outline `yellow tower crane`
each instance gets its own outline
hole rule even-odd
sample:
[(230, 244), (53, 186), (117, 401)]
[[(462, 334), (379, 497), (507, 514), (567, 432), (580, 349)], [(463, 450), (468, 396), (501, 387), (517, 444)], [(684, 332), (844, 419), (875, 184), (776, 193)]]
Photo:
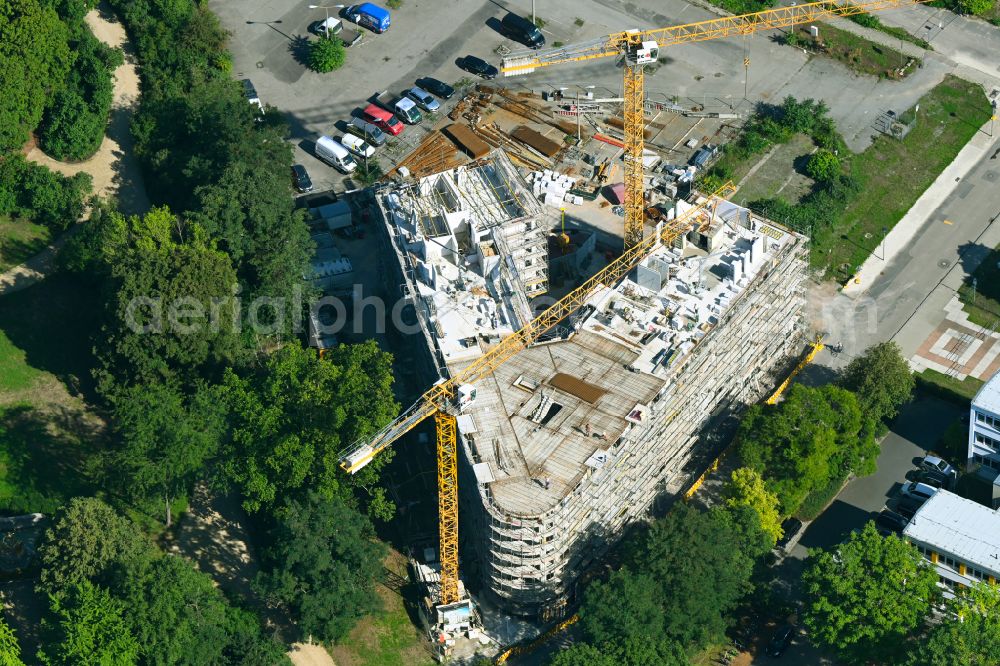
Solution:
[(660, 48), (806, 23), (834, 16), (844, 16), (918, 4), (927, 0), (882, 0), (856, 5), (824, 1), (654, 30), (621, 32), (584, 44), (524, 54), (513, 54), (502, 62), (505, 75), (525, 74), (540, 67), (611, 56), (625, 55), (625, 180), (626, 190), (625, 247), (622, 255), (518, 331), (508, 336), (454, 376), (441, 379), (399, 416), (371, 438), (353, 444), (338, 455), (342, 470), (353, 474), (369, 463), (376, 455), (433, 414), (436, 426), (439, 522), (439, 555), (441, 566), (439, 605), (459, 602), (458, 541), (457, 415), (475, 400), (475, 384), (516, 354), (538, 340), (543, 334), (581, 307), (600, 285), (614, 285), (660, 243), (667, 244), (689, 229), (689, 219), (736, 191), (730, 182), (711, 195), (706, 202), (667, 223), (660, 233), (643, 238), (643, 66), (656, 61)]
[(627, 249), (642, 240), (644, 223), (643, 186), (644, 117), (644, 68), (658, 59), (660, 49), (683, 44), (749, 34), (763, 30), (793, 26), (838, 16), (847, 16), (920, 4), (929, 0), (881, 0), (856, 4), (831, 0), (810, 3), (656, 29), (621, 31), (592, 41), (541, 51), (526, 50), (511, 53), (503, 58), (501, 72), (506, 76), (522, 75), (543, 67), (607, 57), (622, 57), (624, 61), (623, 111), (624, 129), (624, 176), (625, 202), (624, 245)]

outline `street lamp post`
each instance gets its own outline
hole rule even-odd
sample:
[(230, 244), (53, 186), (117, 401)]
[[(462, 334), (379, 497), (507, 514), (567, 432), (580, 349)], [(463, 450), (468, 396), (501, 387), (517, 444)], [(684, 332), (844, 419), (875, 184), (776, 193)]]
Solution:
[(889, 231), (887, 227), (883, 227), (882, 230), (883, 235), (882, 242), (882, 260), (885, 261), (886, 254), (885, 253), (885, 244), (886, 238), (888, 231)]
[(326, 39), (330, 39), (329, 28), (329, 9), (341, 9), (346, 6), (342, 4), (337, 4), (335, 5), (309, 5), (309, 9), (324, 9), (326, 13), (323, 32)]
[(975, 306), (977, 289), (977, 278), (973, 276), (972, 280), (973, 294), (972, 301), (972, 305)]

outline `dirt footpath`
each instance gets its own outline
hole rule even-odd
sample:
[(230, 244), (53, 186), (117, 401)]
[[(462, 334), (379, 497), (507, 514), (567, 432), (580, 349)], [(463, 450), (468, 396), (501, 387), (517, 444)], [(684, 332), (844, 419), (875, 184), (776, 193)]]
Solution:
[(114, 96), (109, 123), (103, 142), (97, 152), (89, 159), (79, 163), (66, 163), (57, 161), (46, 155), (35, 145), (26, 154), (27, 159), (69, 176), (81, 172), (89, 173), (93, 177), (94, 193), (117, 198), (121, 211), (131, 214), (144, 212), (150, 207), (137, 161), (133, 152), (132, 138), (129, 129), (132, 113), (139, 99), (139, 79), (135, 54), (127, 39), (124, 28), (104, 2), (98, 8), (89, 12), (84, 19), (97, 38), (111, 46), (122, 47), (126, 60), (115, 72)]
[(295, 643), (287, 654), (295, 666), (336, 666), (336, 664), (324, 648), (320, 646), (301, 643)]

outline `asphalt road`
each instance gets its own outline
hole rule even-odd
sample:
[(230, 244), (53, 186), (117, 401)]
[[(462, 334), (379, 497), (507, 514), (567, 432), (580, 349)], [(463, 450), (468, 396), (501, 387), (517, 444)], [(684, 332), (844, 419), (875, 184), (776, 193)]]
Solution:
[(828, 332), (828, 341), (844, 344), (844, 352), (837, 357), (824, 350), (817, 358), (816, 365), (806, 370), (807, 377), (844, 365), (875, 342), (895, 339), (908, 359), (944, 317), (943, 309), (967, 276), (973, 271), (992, 248), (1000, 244), (1000, 183), (1000, 128), (996, 141), (987, 153), (958, 184), (942, 205), (935, 209), (907, 247), (885, 267), (874, 284), (862, 295), (851, 297), (836, 293), (828, 285), (814, 290), (812, 305), (815, 329)]

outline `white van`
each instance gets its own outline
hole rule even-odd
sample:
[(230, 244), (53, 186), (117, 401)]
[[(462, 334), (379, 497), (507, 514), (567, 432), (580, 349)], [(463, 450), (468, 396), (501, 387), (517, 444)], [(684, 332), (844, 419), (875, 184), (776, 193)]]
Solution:
[(361, 138), (351, 134), (346, 134), (339, 140), (345, 148), (354, 155), (360, 158), (370, 158), (374, 156), (375, 152), (375, 148)]
[(357, 168), (357, 164), (345, 147), (340, 143), (328, 136), (321, 136), (316, 142), (315, 149), (315, 153), (318, 158), (346, 174), (352, 173)]

